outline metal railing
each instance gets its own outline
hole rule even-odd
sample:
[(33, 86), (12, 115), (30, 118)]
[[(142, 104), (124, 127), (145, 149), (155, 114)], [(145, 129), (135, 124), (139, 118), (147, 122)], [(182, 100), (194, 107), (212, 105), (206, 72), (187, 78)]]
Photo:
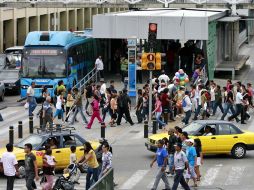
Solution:
[(101, 178), (91, 187), (90, 188), (89, 190), (113, 190), (114, 188), (114, 178), (113, 176), (114, 172), (112, 167), (105, 175)]
[(78, 88), (80, 92), (83, 92), (85, 86), (88, 82), (92, 80), (96, 82), (97, 82), (98, 70), (95, 68), (93, 69), (83, 78), (75, 85), (74, 84), (73, 88)]

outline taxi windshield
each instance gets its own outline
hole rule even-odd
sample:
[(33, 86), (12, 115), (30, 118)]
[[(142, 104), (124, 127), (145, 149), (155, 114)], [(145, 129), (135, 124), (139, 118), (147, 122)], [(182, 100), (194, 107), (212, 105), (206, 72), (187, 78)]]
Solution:
[(43, 137), (36, 135), (32, 135), (23, 140), (19, 142), (16, 146), (16, 147), (20, 148), (24, 148), (25, 144), (29, 143), (32, 144), (33, 149), (39, 146), (43, 141)]
[(187, 132), (189, 136), (190, 135), (196, 135), (199, 131), (199, 130), (202, 126), (202, 124), (195, 122), (193, 122), (187, 126), (183, 128), (183, 131)]

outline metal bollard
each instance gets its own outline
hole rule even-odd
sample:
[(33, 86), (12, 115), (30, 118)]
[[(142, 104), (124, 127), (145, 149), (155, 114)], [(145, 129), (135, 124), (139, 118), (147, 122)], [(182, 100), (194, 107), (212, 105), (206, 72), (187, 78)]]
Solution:
[(18, 138), (23, 138), (23, 130), (22, 121), (19, 121), (18, 124)]
[(144, 138), (148, 138), (148, 121), (144, 121)]
[(30, 134), (33, 134), (33, 116), (29, 116), (29, 130)]
[(157, 123), (156, 118), (154, 118), (152, 119), (153, 123), (153, 134), (156, 134), (157, 132)]
[(14, 143), (14, 130), (13, 126), (10, 126), (9, 129), (9, 143), (12, 144)]
[(39, 120), (39, 125), (40, 127), (38, 128), (42, 128), (43, 124), (43, 120), (42, 115), (40, 115)]
[(105, 129), (106, 127), (104, 122), (102, 122), (101, 125), (101, 138), (105, 138)]

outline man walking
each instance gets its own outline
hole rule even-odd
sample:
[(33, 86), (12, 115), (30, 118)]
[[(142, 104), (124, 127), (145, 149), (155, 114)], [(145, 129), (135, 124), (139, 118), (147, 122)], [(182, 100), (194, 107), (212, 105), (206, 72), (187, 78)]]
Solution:
[(25, 144), (24, 148), (25, 154), (26, 152), (25, 159), (25, 164), (26, 180), (26, 184), (27, 190), (33, 190), (37, 188), (35, 183), (34, 180), (35, 178), (37, 182), (39, 180), (38, 171), (37, 163), (35, 155), (31, 152), (32, 150), (32, 146), (29, 142), (28, 144)]
[(33, 116), (33, 112), (35, 109), (37, 105), (36, 100), (34, 96), (34, 94), (35, 82), (32, 82), (31, 85), (27, 90), (27, 101), (29, 104), (29, 116)]
[(244, 116), (243, 105), (245, 102), (243, 99), (243, 97), (241, 93), (241, 89), (239, 87), (237, 90), (235, 105), (236, 103), (236, 113), (229, 117), (228, 120), (230, 121), (234, 119), (235, 118), (238, 123), (239, 119), (237, 118), (239, 114), (240, 115), (241, 113), (241, 124), (247, 124), (244, 121)]
[(170, 190), (170, 187), (169, 182), (167, 178), (165, 170), (166, 170), (167, 164), (167, 160), (168, 154), (166, 148), (163, 147), (164, 143), (163, 139), (158, 141), (158, 146), (156, 154), (154, 159), (150, 165), (150, 167), (152, 167), (155, 161), (156, 162), (157, 160), (158, 170), (154, 184), (152, 190), (156, 190), (161, 179), (163, 180), (165, 184), (165, 189), (163, 190)]
[(76, 106), (74, 114), (70, 123), (70, 125), (73, 125), (76, 117), (78, 113), (79, 111), (83, 120), (84, 124), (88, 124), (87, 120), (83, 112), (82, 103), (82, 97), (78, 90), (78, 88), (74, 88), (73, 91), (75, 95), (75, 99), (74, 106)]
[(189, 94), (189, 91), (185, 91), (185, 95), (182, 101), (182, 106), (185, 113), (185, 119), (184, 117), (182, 121), (186, 126), (189, 122), (189, 120), (191, 116), (191, 109), (192, 105), (191, 100), (189, 96), (190, 92)]
[(119, 110), (119, 114), (117, 120), (117, 125), (120, 125), (121, 124), (121, 120), (123, 116), (124, 113), (126, 117), (126, 121), (128, 121), (131, 125), (135, 125), (134, 124), (130, 116), (130, 110), (131, 102), (130, 98), (127, 94), (127, 90), (125, 89), (124, 88), (123, 93), (120, 97), (118, 104)]
[(188, 184), (186, 182), (183, 175), (184, 174), (184, 170), (187, 169), (189, 170), (189, 167), (187, 158), (185, 154), (182, 150), (182, 145), (181, 143), (177, 143), (176, 145), (175, 143), (175, 151), (176, 151), (174, 155), (174, 166), (173, 168), (175, 172), (174, 183), (172, 189), (173, 190), (177, 190), (179, 183), (181, 184), (184, 190), (190, 190), (190, 188)]
[(43, 115), (42, 113), (43, 123), (42, 130), (45, 130), (46, 128), (47, 123), (49, 123), (49, 127), (52, 128), (53, 126), (53, 111), (51, 105), (51, 98), (52, 97), (48, 96), (47, 95), (46, 100), (43, 104)]
[(7, 152), (3, 153), (1, 160), (1, 164), (3, 168), (4, 172), (4, 174), (7, 178), (7, 190), (13, 190), (15, 177), (19, 175), (18, 168), (18, 163), (16, 159), (16, 157), (13, 153), (13, 145), (11, 144), (7, 144), (6, 146)]
[(100, 57), (99, 55), (95, 62), (95, 67), (96, 69), (99, 73), (100, 78), (104, 78), (104, 65), (102, 59), (101, 55)]
[(167, 149), (168, 147), (168, 154), (169, 154), (168, 158), (169, 170), (169, 175), (167, 176), (172, 177), (174, 174), (173, 168), (174, 164), (174, 157), (175, 149), (174, 145), (178, 142), (177, 136), (175, 134), (175, 130), (173, 129), (169, 129), (168, 133), (169, 137), (168, 145)]
[(225, 102), (225, 107), (224, 112), (221, 118), (221, 120), (224, 120), (225, 117), (229, 111), (230, 109), (233, 115), (235, 112), (233, 105), (234, 103), (234, 95), (232, 89), (233, 91), (233, 85), (230, 85), (229, 88), (229, 92), (228, 90), (227, 96)]

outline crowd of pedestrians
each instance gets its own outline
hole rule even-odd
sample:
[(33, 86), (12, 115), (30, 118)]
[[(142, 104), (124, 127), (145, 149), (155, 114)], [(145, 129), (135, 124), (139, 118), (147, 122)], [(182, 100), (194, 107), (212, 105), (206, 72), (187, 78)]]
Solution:
[[(198, 187), (197, 183), (201, 178), (200, 167), (203, 163), (202, 145), (200, 139), (190, 139), (187, 133), (182, 131), (180, 127), (177, 126), (173, 129), (169, 129), (168, 133), (169, 137), (158, 141), (158, 146), (155, 157), (150, 166), (152, 167), (155, 161), (157, 161), (158, 169), (155, 180), (152, 190), (157, 190), (158, 185), (161, 178), (165, 184), (165, 190), (170, 190), (168, 189), (176, 190), (181, 183), (183, 189), (190, 190), (189, 184), (189, 180), (193, 180), (194, 187)], [(174, 182), (171, 189), (168, 179), (168, 177), (174, 177)]]

